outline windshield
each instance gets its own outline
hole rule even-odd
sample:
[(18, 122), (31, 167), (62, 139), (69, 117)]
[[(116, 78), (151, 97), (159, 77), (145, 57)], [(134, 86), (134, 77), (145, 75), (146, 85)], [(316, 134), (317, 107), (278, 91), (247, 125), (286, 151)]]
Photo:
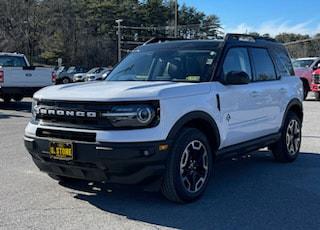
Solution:
[(308, 68), (313, 64), (314, 60), (312, 59), (308, 60), (294, 60), (293, 63), (294, 68)]
[(23, 57), (13, 56), (0, 56), (0, 66), (5, 67), (26, 67), (27, 65), (24, 58)]
[(204, 49), (206, 50), (198, 49), (178, 49), (180, 50), (169, 49), (163, 50), (159, 49), (143, 51), (135, 51), (122, 61), (110, 74), (107, 79), (109, 81), (172, 81), (195, 82), (205, 82), (210, 80), (213, 68), (216, 63), (217, 55), (217, 48), (213, 46), (213, 49)]
[(87, 74), (91, 74), (96, 72), (99, 68), (95, 68), (91, 69), (91, 70), (87, 72)]
[(75, 72), (76, 67), (70, 67), (69, 69), (68, 67), (67, 73), (71, 73)]

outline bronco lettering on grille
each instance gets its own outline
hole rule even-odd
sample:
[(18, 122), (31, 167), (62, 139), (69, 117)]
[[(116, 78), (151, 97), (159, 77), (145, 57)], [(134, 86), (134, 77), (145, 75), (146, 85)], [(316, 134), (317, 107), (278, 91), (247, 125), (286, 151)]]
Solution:
[(49, 115), (61, 117), (79, 117), (96, 118), (98, 113), (94, 112), (74, 111), (70, 110), (63, 110), (59, 109), (57, 110), (53, 109), (37, 108), (36, 111), (37, 115)]

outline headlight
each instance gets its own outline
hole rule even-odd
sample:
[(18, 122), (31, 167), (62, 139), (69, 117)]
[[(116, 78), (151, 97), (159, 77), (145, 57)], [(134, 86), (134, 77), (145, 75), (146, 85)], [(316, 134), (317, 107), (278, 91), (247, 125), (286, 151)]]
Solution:
[(32, 101), (31, 111), (33, 119), (34, 118), (36, 117), (37, 109), (38, 101), (34, 99)]
[(159, 122), (160, 117), (159, 112), (159, 106), (149, 105), (145, 105), (129, 105), (113, 106), (108, 113), (102, 113), (102, 117), (108, 118), (112, 125), (117, 128), (132, 128), (136, 127), (140, 128), (147, 127), (152, 127), (156, 126)]

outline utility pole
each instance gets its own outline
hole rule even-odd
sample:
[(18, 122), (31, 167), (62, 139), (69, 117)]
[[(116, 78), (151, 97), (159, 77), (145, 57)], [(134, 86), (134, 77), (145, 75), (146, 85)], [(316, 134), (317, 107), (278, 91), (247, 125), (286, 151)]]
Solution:
[(118, 62), (122, 61), (121, 60), (121, 23), (124, 21), (121, 19), (119, 19), (115, 21), (118, 25)]
[(174, 37), (177, 38), (177, 33), (178, 33), (177, 29), (178, 25), (178, 3), (177, 1), (179, 0), (175, 0), (175, 18), (174, 33)]

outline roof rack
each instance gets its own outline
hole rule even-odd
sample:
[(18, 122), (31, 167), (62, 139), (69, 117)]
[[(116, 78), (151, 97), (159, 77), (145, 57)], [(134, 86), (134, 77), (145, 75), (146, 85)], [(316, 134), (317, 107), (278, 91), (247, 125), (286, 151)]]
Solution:
[(156, 43), (161, 43), (171, 41), (185, 40), (187, 40), (182, 38), (168, 37), (154, 37), (144, 43), (143, 45), (151, 44)]
[(267, 37), (256, 36), (254, 35), (244, 34), (230, 33), (226, 35), (225, 40), (226, 41), (237, 40), (242, 41), (255, 42), (256, 40), (260, 40), (272, 42), (278, 42), (275, 39)]

